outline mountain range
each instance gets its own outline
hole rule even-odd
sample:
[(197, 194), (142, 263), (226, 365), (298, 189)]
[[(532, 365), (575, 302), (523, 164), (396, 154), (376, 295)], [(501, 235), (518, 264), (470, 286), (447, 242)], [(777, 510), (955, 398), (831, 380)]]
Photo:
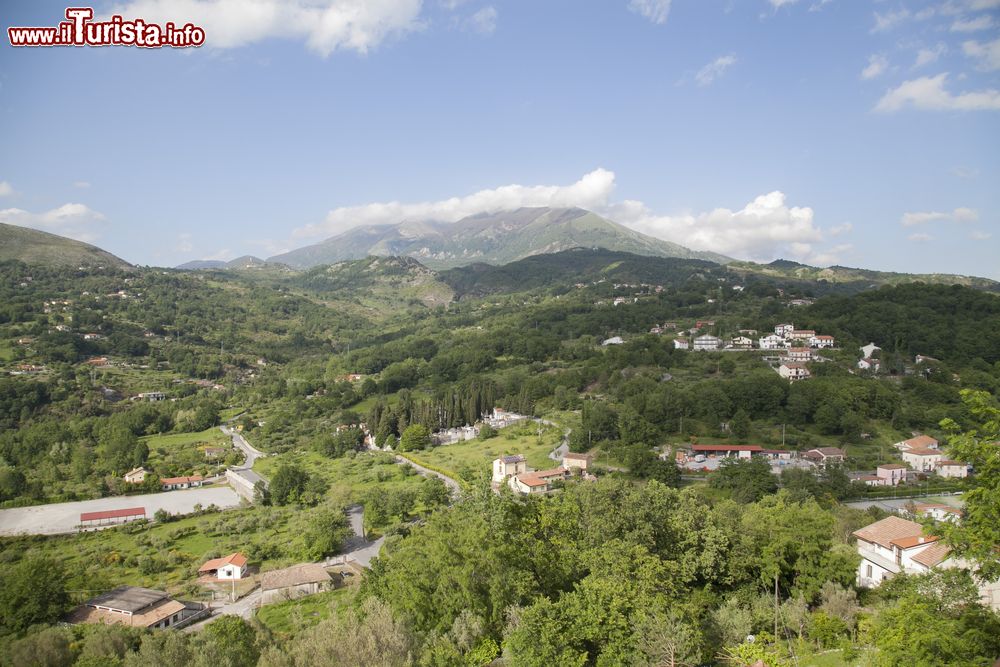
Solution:
[(318, 243), (268, 258), (268, 262), (277, 262), (300, 269), (370, 256), (409, 256), (434, 269), (444, 269), (476, 263), (504, 264), (535, 255), (553, 253), (577, 247), (602, 248), (648, 256), (706, 260), (723, 264), (734, 260), (718, 253), (694, 251), (677, 244), (647, 236), (584, 209), (536, 207), (473, 215), (452, 223), (433, 221), (405, 221), (395, 224), (358, 226)]

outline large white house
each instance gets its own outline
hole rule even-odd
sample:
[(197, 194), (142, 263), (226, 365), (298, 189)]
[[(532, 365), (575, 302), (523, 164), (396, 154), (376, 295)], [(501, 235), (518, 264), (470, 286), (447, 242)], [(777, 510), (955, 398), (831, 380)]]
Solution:
[(805, 364), (797, 362), (784, 362), (778, 368), (778, 374), (783, 378), (787, 379), (792, 382), (809, 378), (811, 375)]
[[(923, 574), (938, 568), (953, 568), (972, 569), (967, 561), (952, 557), (950, 548), (936, 536), (924, 534), (921, 524), (891, 515), (852, 533), (857, 539), (857, 550), (861, 558), (857, 573), (857, 584), (866, 588), (878, 587), (883, 581), (899, 573), (912, 574)], [(986, 582), (975, 578), (983, 604), (1000, 612), (1000, 581)]]
[(913, 449), (902, 452), (902, 458), (911, 468), (919, 472), (933, 472), (940, 461), (944, 459), (944, 454), (940, 450), (927, 448), (928, 449)]
[(935, 468), (938, 475), (948, 478), (966, 478), (968, 475), (968, 464), (957, 461), (941, 459), (936, 463)]
[(783, 338), (795, 330), (794, 324), (788, 323), (783, 323), (775, 326), (774, 331), (775, 335)]
[(781, 336), (773, 334), (759, 338), (758, 342), (761, 349), (781, 349), (785, 347), (785, 339)]
[(835, 340), (833, 336), (825, 335), (815, 335), (810, 338), (808, 342), (811, 347), (822, 349), (823, 348), (832, 348), (835, 344)]
[(722, 344), (722, 340), (720, 338), (706, 334), (701, 336), (696, 337), (693, 342), (693, 349), (697, 351), (701, 351), (716, 350), (720, 348)]

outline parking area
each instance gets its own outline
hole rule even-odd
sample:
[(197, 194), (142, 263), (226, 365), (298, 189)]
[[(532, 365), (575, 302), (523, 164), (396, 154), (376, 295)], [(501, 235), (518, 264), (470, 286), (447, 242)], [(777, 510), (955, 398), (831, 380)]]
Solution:
[(37, 534), (43, 535), (76, 532), (81, 513), (140, 507), (146, 508), (146, 516), (151, 519), (155, 512), (162, 509), (172, 514), (183, 514), (193, 512), (195, 504), (205, 507), (213, 504), (221, 508), (233, 507), (240, 505), (240, 497), (228, 486), (222, 485), (144, 495), (120, 496), (84, 501), (51, 504), (0, 510), (0, 535)]

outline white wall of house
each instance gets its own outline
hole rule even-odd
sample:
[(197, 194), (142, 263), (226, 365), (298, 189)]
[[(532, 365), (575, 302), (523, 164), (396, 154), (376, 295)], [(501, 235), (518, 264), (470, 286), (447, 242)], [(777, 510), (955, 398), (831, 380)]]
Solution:
[(912, 468), (917, 471), (924, 472), (934, 471), (936, 464), (944, 457), (940, 454), (931, 455), (915, 454), (911, 452), (905, 451), (902, 454), (903, 460)]
[(245, 573), (245, 567), (240, 567), (234, 564), (227, 564), (217, 570), (217, 578), (222, 579), (241, 579)]

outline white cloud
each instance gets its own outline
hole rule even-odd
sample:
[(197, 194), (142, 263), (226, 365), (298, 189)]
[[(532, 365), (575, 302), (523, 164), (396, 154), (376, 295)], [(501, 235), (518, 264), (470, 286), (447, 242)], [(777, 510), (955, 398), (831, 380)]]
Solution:
[(634, 12), (656, 24), (664, 24), (668, 18), (671, 6), (671, 0), (630, 0), (628, 7), (630, 11)]
[(74, 188), (82, 189), (86, 189), (91, 187), (91, 183), (87, 181), (76, 181), (72, 184)]
[(968, 19), (960, 18), (953, 22), (950, 28), (951, 32), (974, 32), (991, 29), (995, 24), (993, 17), (989, 15), (983, 15), (972, 19)]
[(340, 49), (366, 53), (387, 38), (419, 29), (422, 0), (256, 0), (249, 2), (242, 0), (133, 0), (112, 7), (107, 14), (119, 14), (126, 18), (141, 18), (149, 22), (195, 23), (206, 30), (206, 46), (218, 48), (235, 48), (270, 38), (303, 39), (310, 49), (324, 56)]
[(935, 47), (930, 49), (924, 48), (919, 50), (913, 67), (918, 68), (935, 62), (943, 55), (947, 52), (947, 46), (943, 43), (938, 43)]
[(466, 22), (467, 26), (474, 31), (483, 34), (490, 34), (494, 32), (496, 28), (498, 13), (496, 9), (492, 6), (487, 6), (474, 13)]
[(1000, 38), (992, 42), (986, 43), (980, 43), (976, 41), (967, 41), (963, 43), (963, 52), (969, 57), (979, 61), (976, 68), (983, 71), (993, 71), (1000, 70)]
[(13, 188), (9, 182), (5, 181), (0, 181), (0, 197), (9, 196), (15, 193)]
[(923, 77), (905, 82), (896, 88), (887, 91), (874, 108), (875, 112), (895, 112), (907, 107), (923, 110), (940, 110), (961, 111), (984, 110), (1000, 110), (1000, 91), (992, 89), (962, 93), (955, 95), (948, 92), (944, 87), (948, 73), (943, 73), (933, 77)]
[(910, 12), (906, 9), (902, 9), (895, 11), (889, 11), (883, 14), (875, 11), (874, 18), (875, 23), (871, 32), (879, 32), (886, 31), (910, 17)]
[(889, 65), (888, 59), (883, 54), (874, 54), (869, 57), (868, 64), (861, 72), (860, 77), (865, 80), (873, 79), (879, 76), (885, 72)]
[(979, 230), (975, 230), (970, 234), (970, 238), (974, 240), (987, 240), (991, 238), (993, 234)]
[(337, 208), (328, 213), (323, 223), (311, 225), (294, 230), (294, 238), (326, 237), (360, 225), (394, 224), (404, 220), (434, 220), (453, 222), (473, 214), (529, 207), (549, 206), (554, 207), (578, 206), (590, 209), (600, 208), (606, 204), (614, 187), (615, 173), (604, 169), (595, 169), (570, 186), (534, 186), (510, 185), (480, 191), (470, 195), (432, 202), (412, 203), (389, 202)]
[(67, 203), (57, 208), (41, 213), (33, 213), (22, 209), (14, 208), (0, 210), (0, 222), (36, 229), (91, 243), (99, 237), (100, 225), (105, 219), (104, 215), (79, 203)]
[(795, 4), (799, 0), (769, 0), (769, 2), (775, 10), (779, 9), (783, 6)]
[(716, 79), (724, 74), (727, 69), (737, 62), (737, 58), (733, 55), (728, 55), (719, 57), (699, 70), (694, 76), (699, 86), (708, 86)]
[(791, 256), (804, 261), (812, 261), (816, 253), (814, 244), (823, 240), (823, 233), (814, 223), (814, 213), (810, 207), (787, 207), (785, 194), (778, 190), (756, 198), (739, 210), (720, 208), (705, 212), (663, 216), (655, 214), (640, 202), (626, 201), (610, 207), (605, 211), (612, 219), (651, 236), (675, 242), (696, 250), (709, 250), (729, 255), (757, 260), (769, 260), (783, 256)]
[(959, 207), (950, 212), (910, 212), (904, 213), (900, 220), (902, 226), (907, 227), (935, 222), (949, 221), (958, 223), (969, 222), (974, 222), (978, 220), (978, 212), (973, 209), (965, 207)]
[(933, 237), (927, 234), (923, 233), (917, 233), (907, 236), (908, 240), (915, 242), (928, 242), (933, 240)]
[(834, 237), (849, 233), (853, 230), (853, 224), (849, 222), (845, 222), (840, 225), (834, 226), (828, 230), (830, 235)]
[(952, 174), (960, 178), (967, 180), (973, 180), (977, 178), (980, 173), (978, 169), (964, 166), (958, 166), (951, 170)]

